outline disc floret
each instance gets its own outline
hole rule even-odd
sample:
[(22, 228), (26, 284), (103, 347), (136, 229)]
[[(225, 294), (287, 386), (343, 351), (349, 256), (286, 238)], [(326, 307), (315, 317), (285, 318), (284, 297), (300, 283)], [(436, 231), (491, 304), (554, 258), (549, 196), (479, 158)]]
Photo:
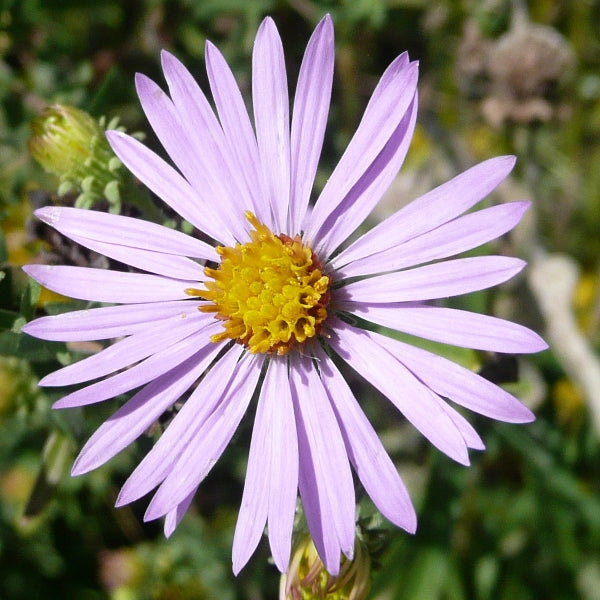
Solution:
[(293, 239), (285, 234), (275, 235), (251, 213), (247, 212), (246, 217), (254, 228), (250, 233), (251, 241), (231, 247), (216, 247), (221, 260), (217, 269), (205, 267), (205, 274), (211, 279), (205, 282), (206, 290), (189, 290), (209, 302), (201, 307), (202, 312), (216, 312), (216, 317), (223, 321), (224, 331), (212, 337), (212, 341), (219, 342), (229, 338), (246, 345), (252, 353), (268, 353), (285, 354), (297, 343), (301, 344), (318, 334), (327, 315), (326, 307), (329, 301), (330, 278), (322, 273), (323, 267), (310, 248), (304, 245), (298, 234)]

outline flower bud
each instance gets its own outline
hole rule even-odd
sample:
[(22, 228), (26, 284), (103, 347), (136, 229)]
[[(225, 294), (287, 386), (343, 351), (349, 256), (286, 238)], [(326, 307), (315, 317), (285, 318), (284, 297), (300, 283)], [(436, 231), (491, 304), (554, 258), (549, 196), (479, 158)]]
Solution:
[(282, 575), (280, 583), (280, 600), (361, 600), (365, 599), (370, 588), (371, 561), (365, 546), (358, 538), (355, 543), (355, 555), (352, 561), (343, 556), (339, 576), (333, 576), (329, 574), (319, 556), (311, 538), (307, 536), (295, 550), (287, 573)]
[(105, 130), (115, 128), (117, 124), (114, 119), (107, 126), (104, 117), (97, 121), (85, 112), (73, 107), (57, 104), (45, 108), (43, 113), (31, 122), (32, 136), (29, 141), (29, 150), (34, 159), (47, 171), (59, 177), (58, 195), (74, 192), (78, 194), (75, 205), (81, 208), (88, 208), (94, 203), (104, 198), (109, 202), (111, 212), (120, 212), (120, 189), (123, 183), (122, 165), (110, 147), (105, 136)]

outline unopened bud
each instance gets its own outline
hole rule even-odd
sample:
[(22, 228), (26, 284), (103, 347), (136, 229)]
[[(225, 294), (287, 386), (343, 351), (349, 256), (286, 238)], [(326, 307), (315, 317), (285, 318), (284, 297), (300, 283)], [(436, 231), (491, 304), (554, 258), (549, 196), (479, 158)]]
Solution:
[(119, 212), (120, 204), (120, 188), (123, 182), (124, 173), (121, 163), (110, 147), (105, 136), (105, 130), (116, 128), (117, 122), (111, 121), (107, 126), (104, 117), (97, 121), (85, 112), (73, 107), (56, 104), (46, 108), (42, 114), (31, 123), (32, 136), (29, 141), (29, 149), (32, 156), (45, 170), (59, 177), (58, 195), (74, 192), (78, 194), (75, 205), (81, 208), (88, 208), (95, 202), (103, 198), (107, 199), (113, 212)]
[(311, 537), (306, 537), (296, 549), (293, 556), (287, 573), (282, 575), (280, 583), (280, 593), (279, 600), (364, 600), (370, 588), (371, 562), (366, 547), (358, 538), (355, 544), (355, 555), (352, 561), (343, 556), (338, 577), (330, 575), (319, 557)]

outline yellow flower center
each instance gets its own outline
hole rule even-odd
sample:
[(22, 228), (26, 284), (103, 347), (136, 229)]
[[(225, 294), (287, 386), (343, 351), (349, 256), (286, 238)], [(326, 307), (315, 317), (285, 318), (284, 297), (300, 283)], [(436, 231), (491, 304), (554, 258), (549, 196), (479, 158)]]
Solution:
[(302, 343), (318, 334), (327, 314), (326, 307), (329, 301), (330, 278), (322, 274), (322, 266), (309, 247), (304, 246), (299, 236), (292, 238), (284, 234), (275, 235), (250, 212), (246, 212), (246, 217), (255, 229), (250, 232), (251, 241), (231, 247), (216, 247), (222, 261), (217, 269), (205, 268), (205, 274), (213, 280), (204, 282), (207, 290), (185, 290), (191, 295), (196, 295), (211, 303), (200, 307), (202, 311), (216, 313), (216, 317), (223, 321), (224, 331), (211, 337), (214, 343), (230, 338), (246, 345), (252, 353), (269, 353), (286, 354), (295, 343)]

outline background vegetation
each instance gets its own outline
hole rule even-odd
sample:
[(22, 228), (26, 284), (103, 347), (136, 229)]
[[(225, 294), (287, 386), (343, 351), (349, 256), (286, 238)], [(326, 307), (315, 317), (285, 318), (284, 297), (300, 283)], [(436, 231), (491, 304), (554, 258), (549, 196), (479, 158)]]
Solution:
[(249, 431), (247, 423), (201, 489), (194, 505), (173, 537), (166, 541), (158, 524), (142, 524), (144, 502), (120, 509), (112, 508), (120, 485), (152, 442), (155, 431), (94, 473), (72, 479), (68, 472), (79, 447), (118, 404), (116, 400), (81, 410), (51, 411), (61, 390), (39, 389), (35, 383), (46, 373), (92, 349), (44, 343), (18, 333), (21, 324), (38, 313), (69, 309), (74, 305), (29, 285), (19, 266), (36, 260), (85, 261), (71, 246), (49, 236), (30, 220), (33, 206), (74, 200), (56, 197), (57, 182), (27, 155), (30, 121), (51, 103), (72, 104), (96, 116), (117, 117), (131, 131), (147, 131), (147, 142), (157, 147), (134, 95), (133, 74), (139, 70), (161, 82), (159, 49), (174, 51), (205, 85), (204, 40), (215, 41), (230, 62), (244, 91), (249, 92), (251, 44), (262, 17), (273, 15), (284, 41), (292, 89), (308, 36), (322, 15), (331, 11), (336, 27), (337, 62), (332, 109), (318, 185), (322, 185), (355, 128), (377, 79), (392, 59), (405, 49), (420, 62), (420, 109), (417, 132), (406, 163), (375, 219), (478, 161), (506, 152), (518, 155), (517, 169), (488, 202), (531, 199), (534, 205), (517, 231), (491, 246), (495, 250), (530, 260), (526, 275), (499, 290), (462, 298), (454, 305), (512, 318), (544, 333), (553, 348), (540, 355), (520, 360), (446, 348), (438, 350), (510, 387), (538, 413), (537, 422), (526, 426), (505, 425), (470, 416), (487, 445), (486, 453), (472, 453), (472, 467), (460, 467), (424, 443), (375, 393), (359, 381), (360, 397), (411, 490), (420, 517), (416, 536), (381, 525), (381, 548), (370, 597), (411, 600), (600, 599), (600, 55), (600, 1), (509, 0), (139, 0), (125, 3), (114, 0), (3, 0), (0, 11), (0, 216), (2, 220), (0, 309), (0, 597), (12, 600), (57, 597), (96, 600), (218, 598), (222, 600), (276, 598), (279, 578), (264, 544), (237, 580), (230, 571), (231, 538), (242, 488)]

